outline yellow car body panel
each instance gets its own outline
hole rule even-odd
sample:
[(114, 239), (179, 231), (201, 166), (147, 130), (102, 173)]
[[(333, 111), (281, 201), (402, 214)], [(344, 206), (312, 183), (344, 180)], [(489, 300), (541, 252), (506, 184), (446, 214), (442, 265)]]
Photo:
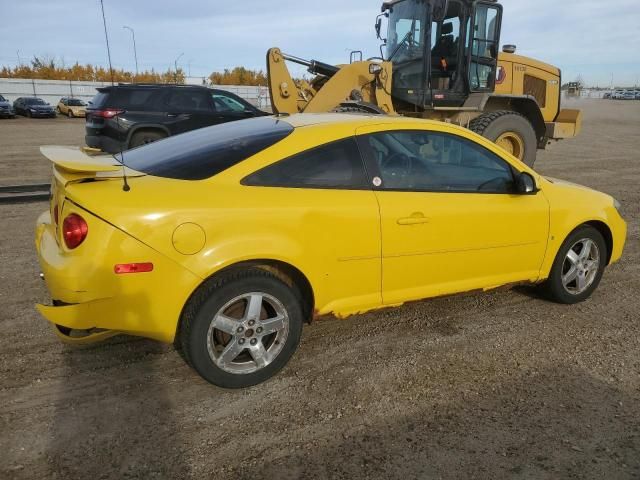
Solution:
[[(77, 182), (84, 174), (70, 167), (62, 152), (42, 151), (53, 158), (56, 179), (52, 202), (62, 206), (60, 220), (77, 211), (89, 223), (89, 234), (83, 244), (71, 251), (64, 246), (60, 231), (47, 212), (39, 219), (36, 238), (41, 267), (52, 298), (71, 305), (39, 309), (50, 322), (72, 329), (106, 329), (172, 342), (183, 307), (200, 284), (225, 268), (246, 261), (284, 262), (304, 274), (312, 289), (315, 313), (345, 316), (412, 300), (523, 281), (536, 282), (547, 277), (558, 249), (568, 234), (582, 223), (597, 221), (607, 224), (614, 240), (611, 262), (620, 258), (627, 227), (607, 195), (585, 188), (548, 181), (489, 141), (465, 129), (438, 122), (394, 117), (302, 114), (282, 119), (296, 128), (282, 141), (210, 178), (194, 182), (137, 174), (128, 179), (131, 190), (123, 192), (123, 178), (105, 158), (91, 164), (86, 158), (75, 159), (86, 167), (85, 177), (109, 176), (96, 182)], [(393, 129), (422, 129), (445, 132), (475, 141), (510, 163), (515, 170), (533, 175), (540, 189), (535, 195), (428, 192), (396, 192), (371, 189), (353, 190), (246, 186), (240, 183), (249, 174), (289, 156), (329, 142), (358, 134)], [(119, 275), (114, 273), (114, 265), (129, 262), (153, 262), (153, 272)]]

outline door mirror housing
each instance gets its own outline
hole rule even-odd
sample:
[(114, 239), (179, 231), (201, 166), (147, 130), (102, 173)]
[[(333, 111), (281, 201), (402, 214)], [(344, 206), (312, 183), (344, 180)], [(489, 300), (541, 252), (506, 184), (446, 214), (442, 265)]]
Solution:
[(387, 17), (387, 19), (389, 15), (388, 12), (384, 12), (376, 17), (375, 29), (377, 38), (385, 43), (386, 43), (386, 38), (381, 37), (382, 21), (382, 17)]
[(530, 174), (526, 172), (522, 172), (516, 176), (516, 193), (526, 195), (531, 195), (536, 194), (538, 190), (534, 177)]

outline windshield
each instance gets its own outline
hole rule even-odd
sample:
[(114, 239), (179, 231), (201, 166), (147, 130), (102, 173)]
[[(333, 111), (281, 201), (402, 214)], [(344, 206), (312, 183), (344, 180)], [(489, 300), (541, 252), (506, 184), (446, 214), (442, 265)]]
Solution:
[(68, 99), (67, 104), (67, 105), (72, 106), (85, 106), (85, 104), (82, 100), (76, 99)]
[(0, 101), (7, 101), (1, 94), (0, 96)]
[(423, 20), (425, 12), (424, 4), (418, 3), (412, 0), (407, 0), (391, 6), (389, 18), (386, 56), (388, 60), (392, 60), (397, 63), (409, 61), (423, 57), (425, 49), (424, 44), (425, 40)]
[(45, 105), (45, 103), (42, 99), (38, 98), (27, 98), (29, 99), (25, 99), (24, 103), (30, 105)]

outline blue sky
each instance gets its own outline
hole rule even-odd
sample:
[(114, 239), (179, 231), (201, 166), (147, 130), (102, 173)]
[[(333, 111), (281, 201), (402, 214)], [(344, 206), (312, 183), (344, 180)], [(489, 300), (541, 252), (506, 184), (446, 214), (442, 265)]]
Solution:
[[(146, 0), (104, 0), (114, 67), (134, 70), (134, 60), (130, 33), (121, 27), (127, 24), (135, 29), (140, 68), (166, 70), (182, 52), (179, 65), (194, 76), (207, 76), (212, 71), (239, 65), (264, 69), (265, 53), (270, 46), (279, 46), (286, 52), (331, 63), (348, 62), (348, 52), (353, 49), (362, 49), (367, 57), (378, 53), (378, 44), (372, 27), (379, 10), (381, 0), (326, 0), (319, 2), (248, 0), (223, 1), (205, 0), (156, 1)], [(503, 0), (504, 12), (502, 43), (515, 43), (519, 52), (558, 66), (563, 70), (563, 80), (573, 80), (580, 74), (588, 84), (606, 86), (613, 80), (616, 85), (632, 85), (640, 82), (640, 10), (637, 0)], [(0, 0), (0, 64), (15, 66), (19, 57), (24, 62), (36, 55), (54, 57), (69, 64), (77, 60), (82, 63), (107, 64), (99, 0)]]

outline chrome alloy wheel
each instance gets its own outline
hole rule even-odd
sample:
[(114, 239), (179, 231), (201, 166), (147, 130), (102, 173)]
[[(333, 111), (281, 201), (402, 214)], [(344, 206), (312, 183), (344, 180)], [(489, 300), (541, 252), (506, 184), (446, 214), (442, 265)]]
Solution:
[(562, 268), (562, 283), (565, 290), (572, 295), (578, 295), (582, 293), (590, 287), (594, 281), (598, 273), (600, 266), (600, 253), (597, 244), (592, 240), (587, 238), (583, 238), (574, 243), (568, 251), (565, 257)]
[(207, 335), (207, 347), (210, 358), (219, 368), (227, 372), (237, 374), (249, 374), (265, 367), (275, 360), (284, 347), (289, 331), (289, 317), (282, 303), (274, 297), (262, 292), (251, 292), (236, 297), (227, 302), (212, 318)]

